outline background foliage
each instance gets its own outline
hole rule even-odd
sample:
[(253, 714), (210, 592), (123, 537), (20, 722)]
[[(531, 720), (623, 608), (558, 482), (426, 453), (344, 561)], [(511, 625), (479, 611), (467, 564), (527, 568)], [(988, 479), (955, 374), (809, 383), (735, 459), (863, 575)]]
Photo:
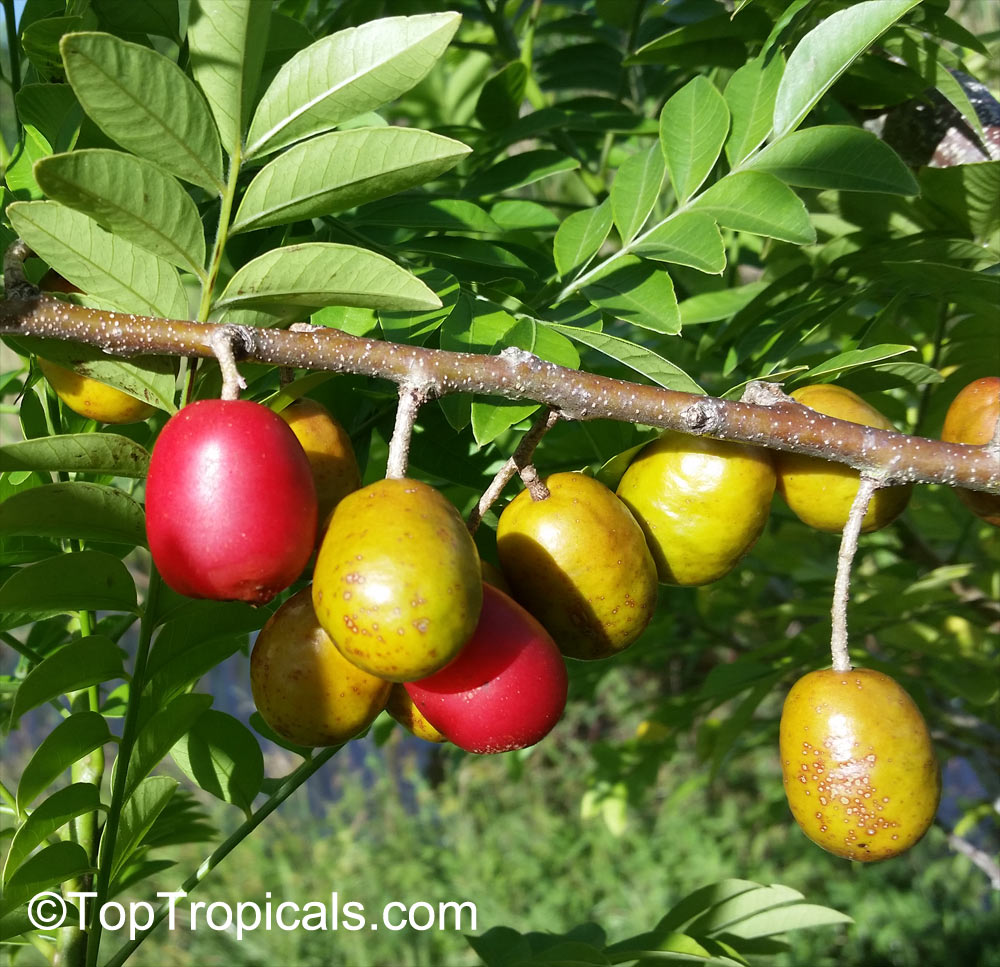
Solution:
[[(1000, 162), (974, 152), (954, 167), (929, 167), (934, 149), (909, 115), (915, 98), (983, 127), (953, 69), (996, 85), (997, 20), (988, 3), (717, 0), (449, 4), (462, 21), (422, 1), (251, 4), (28, 0), (5, 51), (3, 246), (20, 233), (44, 261), (28, 263), (35, 279), (50, 265), (86, 292), (85, 303), (156, 315), (277, 326), (302, 318), (376, 338), (487, 353), (514, 345), (566, 366), (734, 398), (749, 379), (840, 383), (866, 396), (907, 432), (937, 436), (946, 406), (965, 383), (996, 371)], [(570, 712), (539, 748), (493, 760), (421, 748), (384, 722), (343, 752), (213, 874), (205, 893), (234, 901), (267, 888), (304, 900), (335, 887), (375, 906), (389, 899), (474, 899), (481, 933), (500, 925), (561, 935), (591, 920), (561, 954), (603, 964), (595, 950), (648, 930), (688, 892), (728, 877), (787, 885), (855, 920), (789, 935), (787, 943), (739, 940), (726, 952), (701, 935), (705, 952), (777, 963), (921, 964), (995, 962), (996, 895), (983, 871), (949, 846), (949, 833), (988, 856), (996, 853), (996, 542), (945, 488), (920, 487), (899, 522), (861, 541), (850, 614), (857, 661), (890, 673), (918, 700), (934, 734), (947, 779), (937, 826), (909, 855), (883, 866), (855, 869), (805, 842), (786, 811), (775, 752), (781, 697), (796, 676), (826, 663), (836, 537), (808, 532), (777, 500), (763, 539), (735, 572), (705, 589), (663, 588), (655, 621), (636, 645), (613, 662), (572, 663)], [(22, 823), (17, 864), (7, 863), (2, 925), (17, 933), (30, 893), (86, 874), (96, 855), (71, 841), (68, 830), (95, 812), (96, 790), (80, 770), (109, 748), (101, 800), (111, 795), (109, 742), (121, 733), (137, 641), (157, 628), (137, 715), (122, 838), (110, 891), (143, 898), (174, 886), (268, 797), (300, 760), (271, 741), (246, 698), (247, 643), (269, 612), (167, 596), (147, 609), (141, 478), (154, 434), (184, 398), (218, 395), (218, 369), (159, 359), (123, 361), (48, 342), (45, 351), (160, 407), (152, 421), (111, 431), (73, 415), (38, 377), (33, 340), (5, 337), (0, 494), (0, 638), (4, 644), (6, 850), (14, 850), (14, 812), (49, 805), (56, 826)], [(472, 963), (476, 957), (457, 935), (283, 935), (236, 945), (222, 935), (159, 932), (138, 957), (157, 963)], [(520, 437), (534, 406), (457, 395), (422, 409), (410, 466), (467, 512)], [(350, 431), (368, 483), (384, 474), (395, 388), (356, 377), (300, 374), (292, 388), (327, 403)], [(586, 469), (612, 484), (648, 428), (596, 422), (557, 424), (536, 454), (541, 472)], [(247, 365), (248, 397), (282, 405), (277, 371)], [(520, 948), (510, 933), (473, 942), (489, 964)], [(28, 964), (51, 952), (37, 935), (16, 959)], [(476, 538), (491, 559), (494, 512)], [(356, 56), (354, 81), (337, 73)], [(197, 769), (201, 749), (217, 764)]]

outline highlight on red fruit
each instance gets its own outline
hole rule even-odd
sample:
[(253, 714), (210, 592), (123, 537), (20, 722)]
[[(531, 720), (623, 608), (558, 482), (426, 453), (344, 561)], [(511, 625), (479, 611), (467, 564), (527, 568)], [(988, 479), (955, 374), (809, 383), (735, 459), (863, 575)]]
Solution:
[(313, 550), (317, 515), (317, 500), (309, 463), (293, 432), (279, 416), (261, 404), (249, 401), (202, 400), (184, 408), (168, 420), (154, 445), (146, 486), (146, 517), (148, 542), (154, 562), (165, 582), (174, 590), (190, 597), (265, 603), (300, 576)]
[(509, 596), (491, 585), (483, 584), (483, 608), (475, 631), (456, 659), (432, 676), (403, 685), (419, 711), (451, 742), (470, 753), (501, 753), (531, 746), (548, 734), (561, 717), (566, 703), (568, 683), (565, 661), (552, 638), (538, 621)]

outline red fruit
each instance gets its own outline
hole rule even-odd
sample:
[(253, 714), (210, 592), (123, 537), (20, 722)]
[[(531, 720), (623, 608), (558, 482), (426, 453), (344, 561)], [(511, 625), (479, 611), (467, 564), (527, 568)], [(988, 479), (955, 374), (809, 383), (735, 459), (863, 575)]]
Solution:
[(510, 597), (491, 585), (483, 584), (483, 606), (476, 630), (457, 657), (441, 671), (418, 681), (405, 683), (405, 688), (424, 717), (454, 744), (473, 753), (498, 753), (524, 748), (536, 743), (554, 727), (565, 708), (568, 682), (566, 668), (558, 647), (542, 625)]
[(293, 432), (281, 418), (262, 405), (248, 401), (201, 400), (184, 408), (166, 423), (153, 448), (146, 486), (147, 538), (154, 562), (165, 582), (177, 592), (193, 597), (265, 603), (293, 582), (305, 568), (313, 548), (317, 516), (317, 500), (309, 463)]

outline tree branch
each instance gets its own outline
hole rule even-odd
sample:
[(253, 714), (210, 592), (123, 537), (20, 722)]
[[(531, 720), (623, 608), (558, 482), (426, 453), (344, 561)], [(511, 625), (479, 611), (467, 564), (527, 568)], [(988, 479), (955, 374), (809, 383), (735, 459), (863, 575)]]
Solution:
[[(824, 458), (881, 477), (888, 485), (909, 482), (934, 483), (1000, 494), (1000, 467), (988, 447), (946, 443), (878, 429), (828, 417), (779, 397), (770, 405), (730, 401), (648, 386), (560, 367), (516, 348), (491, 356), (450, 352), (350, 336), (337, 330), (311, 327), (309, 331), (255, 329), (254, 347), (244, 358), (261, 363), (357, 374), (426, 386), (435, 396), (461, 392), (543, 402), (572, 420), (609, 419), (650, 425)], [(39, 293), (26, 295), (23, 286), (8, 288), (9, 297), (0, 303), (0, 332), (87, 343), (116, 355), (177, 355), (215, 357), (211, 342), (218, 325), (148, 317), (83, 308)]]

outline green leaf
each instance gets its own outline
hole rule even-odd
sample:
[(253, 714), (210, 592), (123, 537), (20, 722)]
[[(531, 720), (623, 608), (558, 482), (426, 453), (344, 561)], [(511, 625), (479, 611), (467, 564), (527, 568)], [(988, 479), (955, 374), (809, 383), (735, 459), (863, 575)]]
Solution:
[(231, 715), (211, 709), (203, 714), (188, 733), (173, 746), (171, 754), (175, 762), (192, 781), (218, 799), (235, 805), (246, 812), (250, 810), (254, 799), (260, 791), (264, 773), (263, 757), (258, 741), (246, 727)]
[(3, 869), (2, 881), (5, 885), (34, 849), (50, 836), (76, 817), (104, 808), (100, 801), (98, 788), (90, 782), (78, 782), (59, 789), (36, 807), (16, 831), (11, 841)]
[(355, 213), (355, 223), (365, 225), (384, 225), (409, 228), (480, 233), (499, 233), (500, 228), (481, 206), (469, 201), (452, 199), (423, 198), (408, 196), (400, 199), (391, 199), (366, 206)]
[(168, 804), (179, 784), (177, 780), (163, 776), (152, 776), (139, 783), (134, 792), (123, 806), (118, 834), (115, 840), (112, 864), (112, 878), (118, 874), (131, 857), (157, 818)]
[(12, 225), (34, 252), (79, 289), (96, 298), (106, 300), (124, 312), (174, 319), (183, 319), (188, 317), (188, 300), (176, 268), (166, 261), (125, 239), (111, 234), (103, 229), (89, 216), (52, 201), (15, 202), (6, 209)]
[(631, 256), (624, 256), (603, 269), (582, 289), (582, 294), (596, 306), (631, 324), (665, 334), (677, 334), (680, 330), (680, 321), (674, 289), (670, 276), (665, 271)]
[(432, 268), (422, 268), (414, 271), (415, 275), (429, 287), (441, 299), (442, 307), (424, 312), (397, 312), (382, 310), (378, 312), (378, 318), (381, 329), (391, 341), (412, 342), (423, 341), (426, 336), (438, 329), (451, 313), (458, 301), (461, 291), (460, 285), (453, 275), (440, 269)]
[(306, 137), (330, 129), (351, 118), (373, 110), (399, 96), (423, 79), (442, 55), (461, 21), (454, 11), (408, 17), (383, 18), (335, 33), (300, 51), (284, 64), (266, 91), (256, 109), (247, 138), (246, 159), (268, 153)]
[(240, 0), (196, 0), (191, 5), (187, 32), (191, 69), (195, 80), (206, 97), (217, 127), (224, 152), (231, 155), (238, 149), (247, 126), (259, 83), (263, 61), (267, 46), (272, 4), (244, 2)]
[(56, 151), (65, 150), (72, 146), (83, 118), (83, 111), (70, 87), (64, 83), (31, 83), (22, 85), (15, 97), (17, 114), (25, 128), (34, 127)]
[(729, 128), (729, 110), (724, 98), (706, 77), (698, 75), (666, 101), (660, 116), (660, 143), (678, 202), (683, 203), (703, 184), (720, 156)]
[(476, 104), (475, 115), (480, 124), (488, 130), (502, 130), (517, 121), (525, 93), (528, 76), (528, 69), (522, 61), (516, 60), (507, 64), (485, 82), (481, 90)]
[(710, 274), (722, 274), (727, 262), (724, 242), (714, 219), (707, 215), (697, 212), (688, 211), (678, 213), (643, 236), (641, 243), (635, 246), (634, 251), (645, 258), (686, 265)]
[(59, 54), (59, 40), (64, 34), (93, 25), (93, 21), (88, 25), (81, 16), (67, 16), (63, 17), (46, 17), (22, 29), (21, 43), (25, 54), (39, 76), (46, 80), (61, 80), (63, 67)]
[(623, 243), (629, 243), (642, 227), (652, 210), (661, 190), (665, 172), (663, 154), (659, 145), (655, 144), (646, 150), (629, 157), (619, 168), (611, 188), (610, 197), (614, 220)]
[(0, 503), (0, 536), (25, 535), (100, 541), (138, 546), (145, 544), (145, 518), (142, 506), (119, 488), (81, 481), (50, 484), (18, 493)]
[(549, 327), (622, 363), (662, 387), (691, 393), (704, 394), (704, 390), (687, 374), (673, 363), (645, 347), (618, 337), (597, 331), (552, 323), (544, 323)]
[(832, 357), (802, 374), (796, 381), (804, 384), (819, 381), (826, 381), (830, 378), (854, 369), (865, 368), (878, 361), (917, 351), (915, 346), (888, 344), (882, 344), (865, 349), (851, 350)]
[(525, 152), (506, 158), (469, 180), (464, 193), (471, 197), (479, 197), (513, 191), (557, 174), (578, 169), (580, 165), (579, 161), (558, 151), (547, 149), (538, 149)]
[(123, 3), (122, 0), (90, 0), (91, 4), (103, 23), (112, 23), (120, 33), (152, 33), (179, 42), (179, 12), (176, 0), (131, 0)]
[(85, 32), (65, 35), (60, 44), (67, 77), (85, 111), (109, 137), (128, 150), (158, 164), (180, 178), (217, 194), (225, 190), (218, 134), (203, 95), (177, 65), (151, 48), (127, 42), (107, 33)]
[(921, 0), (862, 0), (845, 9), (835, 12), (808, 33), (798, 44), (789, 57), (776, 97), (773, 120), (774, 135), (776, 139), (794, 130), (801, 123), (823, 95), (863, 52), (903, 15), (918, 4)]
[(914, 195), (920, 193), (917, 181), (896, 153), (883, 141), (868, 131), (845, 125), (824, 125), (800, 129), (769, 145), (748, 162), (747, 168), (772, 174), (788, 184), (805, 187)]
[(39, 744), (23, 772), (19, 782), (16, 796), (17, 810), (23, 814), (30, 803), (47, 787), (74, 763), (113, 739), (104, 718), (96, 712), (86, 711), (70, 715), (56, 726)]
[(808, 244), (815, 241), (816, 235), (803, 202), (784, 184), (772, 175), (761, 172), (744, 171), (728, 175), (708, 189), (693, 202), (693, 208), (711, 215), (724, 227), (770, 237), (798, 244)]
[(550, 209), (539, 203), (525, 199), (506, 199), (495, 202), (490, 209), (490, 216), (502, 232), (522, 231), (545, 232), (556, 229), (561, 225), (561, 221)]
[(943, 211), (977, 238), (985, 239), (1000, 228), (1000, 207), (993, 203), (1000, 192), (1000, 160), (941, 168), (924, 168), (918, 176), (921, 192), (921, 204), (929, 206), (939, 222)]
[(812, 928), (818, 926), (854, 923), (853, 918), (830, 908), (818, 905), (803, 903), (796, 903), (767, 910), (740, 921), (727, 929), (727, 934), (746, 939), (767, 937), (788, 932), (792, 930)]
[(784, 57), (778, 52), (769, 57), (762, 55), (748, 62), (734, 73), (725, 87), (724, 96), (731, 115), (731, 129), (725, 147), (727, 157), (732, 167), (742, 161), (762, 143), (771, 130), (774, 106), (778, 88), (784, 69)]
[(610, 199), (606, 199), (600, 205), (573, 213), (566, 218), (556, 232), (554, 243), (555, 264), (561, 278), (565, 279), (576, 274), (585, 268), (606, 240), (613, 223), (613, 213)]
[(196, 207), (190, 196), (177, 180), (157, 166), (127, 153), (103, 149), (88, 149), (50, 156), (36, 164), (35, 173), (38, 183), (49, 198), (92, 217), (105, 229), (197, 275), (204, 275), (205, 243), (203, 227)]
[(10, 723), (11, 728), (25, 712), (61, 695), (97, 684), (126, 677), (122, 662), (122, 653), (110, 638), (102, 635), (92, 635), (74, 640), (39, 663), (30, 671), (16, 691), (11, 711)]
[(441, 307), (441, 303), (437, 296), (414, 276), (387, 258), (365, 249), (343, 244), (318, 242), (295, 245), (269, 251), (243, 266), (237, 271), (216, 303), (214, 309), (249, 308), (278, 313), (336, 305), (420, 311)]
[(84, 610), (96, 610), (136, 612), (135, 585), (126, 567), (119, 558), (101, 551), (86, 550), (67, 554), (61, 554), (19, 569), (0, 587), (0, 611), (26, 615), (36, 620), (54, 615)]
[[(138, 734), (127, 771), (124, 798), (128, 800), (151, 771), (212, 704), (212, 695), (189, 693), (179, 696), (155, 712)], [(121, 768), (123, 764), (117, 763), (116, 768)]]
[(79, 433), (27, 440), (0, 447), (0, 471), (74, 472), (111, 475), (129, 478), (143, 478), (148, 470), (149, 454), (147, 450), (125, 436), (109, 433)]
[(0, 907), (0, 917), (4, 917), (37, 894), (72, 878), (80, 876), (93, 870), (86, 852), (79, 844), (67, 841), (50, 845), (25, 861), (7, 883)]
[(796, 903), (803, 899), (802, 893), (787, 886), (776, 884), (769, 886), (756, 885), (755, 889), (743, 892), (717, 903), (691, 923), (686, 930), (694, 936), (715, 934), (731, 930), (733, 925), (746, 918), (774, 908)]
[(760, 889), (760, 885), (752, 881), (737, 879), (727, 879), (699, 889), (688, 895), (677, 904), (661, 919), (656, 928), (658, 932), (672, 932), (682, 930), (698, 915), (731, 898)]
[(457, 141), (417, 129), (394, 127), (352, 129), (319, 136), (289, 149), (262, 168), (247, 188), (231, 229), (235, 233), (339, 212), (430, 181), (459, 162), (471, 149)]

